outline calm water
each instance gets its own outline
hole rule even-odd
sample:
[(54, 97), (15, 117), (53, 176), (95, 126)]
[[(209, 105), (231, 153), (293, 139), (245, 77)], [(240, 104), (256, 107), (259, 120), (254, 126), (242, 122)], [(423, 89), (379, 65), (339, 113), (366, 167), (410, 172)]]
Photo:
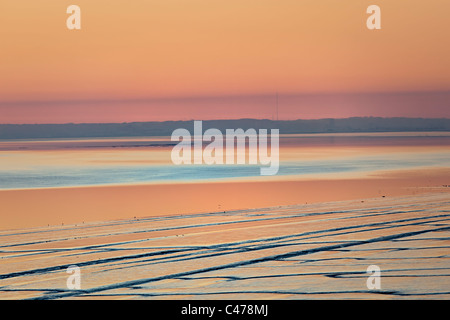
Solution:
[[(60, 141), (40, 141), (0, 142), (0, 189), (11, 189), (82, 186), (177, 181), (205, 181), (256, 177), (260, 175), (260, 165), (174, 165), (170, 162), (171, 142), (160, 138), (140, 139), (107, 139)], [(425, 136), (371, 135), (363, 138), (360, 134), (350, 135), (337, 136), (321, 135), (290, 136), (282, 137), (280, 152), (281, 159), (288, 158), (281, 161), (278, 176), (308, 176), (370, 172), (382, 170), (407, 169), (422, 167), (450, 167), (450, 135)], [(348, 148), (356, 148), (364, 146), (358, 153), (353, 149), (347, 152)], [(390, 146), (386, 151), (380, 151), (380, 146)], [(296, 157), (283, 157), (295, 151)], [(301, 154), (305, 150), (309, 151), (307, 157)], [(320, 149), (310, 149), (313, 145)]]

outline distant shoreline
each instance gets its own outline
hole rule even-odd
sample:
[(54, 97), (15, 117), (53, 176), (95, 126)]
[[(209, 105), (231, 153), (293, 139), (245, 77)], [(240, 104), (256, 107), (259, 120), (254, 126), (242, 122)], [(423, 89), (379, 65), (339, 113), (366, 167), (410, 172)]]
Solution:
[[(245, 130), (249, 128), (260, 129), (279, 129), (282, 134), (344, 133), (405, 132), (450, 132), (450, 118), (413, 118), (399, 117), (391, 118), (369, 117), (353, 117), (351, 118), (336, 119), (330, 118), (325, 119), (303, 120), (236, 119), (224, 120), (203, 120), (204, 129), (215, 128), (222, 130), (229, 128), (241, 128)], [(186, 121), (141, 122), (119, 123), (76, 123), (54, 124), (0, 124), (0, 140), (70, 138), (104, 138), (125, 137), (170, 136), (176, 128), (192, 128), (194, 119)]]

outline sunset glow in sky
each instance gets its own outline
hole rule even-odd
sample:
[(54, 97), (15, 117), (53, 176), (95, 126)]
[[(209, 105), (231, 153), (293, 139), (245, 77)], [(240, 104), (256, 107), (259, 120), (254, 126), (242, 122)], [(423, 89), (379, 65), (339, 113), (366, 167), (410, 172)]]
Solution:
[[(448, 17), (450, 2), (446, 0), (395, 0), (347, 0), (234, 0), (222, 1), (200, 0), (134, 0), (77, 0), (65, 1), (43, 0), (8, 0), (0, 2), (0, 123), (114, 122), (255, 117), (260, 118), (274, 118), (275, 94), (279, 91), (280, 119), (369, 116), (450, 117), (450, 23)], [(366, 29), (366, 8), (373, 3), (379, 5), (382, 13), (382, 30)], [(75, 3), (81, 8), (82, 30), (67, 30), (66, 25), (66, 7)]]

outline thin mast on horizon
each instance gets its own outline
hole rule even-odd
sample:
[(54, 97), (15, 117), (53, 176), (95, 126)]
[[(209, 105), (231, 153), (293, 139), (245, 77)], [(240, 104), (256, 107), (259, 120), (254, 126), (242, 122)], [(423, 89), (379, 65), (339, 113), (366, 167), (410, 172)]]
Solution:
[(276, 118), (277, 122), (279, 120), (278, 113), (278, 106), (279, 108), (278, 103), (278, 90), (276, 93)]

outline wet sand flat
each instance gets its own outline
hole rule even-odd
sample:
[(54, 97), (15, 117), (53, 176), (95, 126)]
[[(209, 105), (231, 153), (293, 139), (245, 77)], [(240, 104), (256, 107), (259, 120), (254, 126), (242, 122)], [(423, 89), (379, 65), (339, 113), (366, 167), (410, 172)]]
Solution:
[(450, 184), (450, 168), (425, 168), (421, 170), (402, 170), (372, 173), (369, 177), (349, 178), (337, 177), (331, 180), (328, 175), (321, 179), (295, 178), (298, 180), (292, 180), (288, 177), (283, 180), (268, 180), (215, 182), (179, 183), (81, 187), (15, 190), (0, 190), (1, 213), (0, 218), (0, 230), (10, 229), (55, 226), (65, 224), (80, 224), (87, 222), (154, 216), (177, 215), (192, 213), (203, 213), (265, 207), (281, 205), (290, 205), (345, 200), (353, 200), (384, 196), (415, 195), (437, 190), (448, 190), (442, 186)]
[[(7, 299), (265, 299), (450, 299), (450, 193), (443, 188), (430, 193), (291, 205), (222, 212), (161, 216), (39, 228), (0, 231), (0, 298)], [(81, 290), (71, 290), (66, 287), (67, 267), (77, 265), (81, 271)], [(366, 282), (369, 275), (366, 271), (369, 265), (377, 265), (381, 270), (381, 289), (367, 289)]]

